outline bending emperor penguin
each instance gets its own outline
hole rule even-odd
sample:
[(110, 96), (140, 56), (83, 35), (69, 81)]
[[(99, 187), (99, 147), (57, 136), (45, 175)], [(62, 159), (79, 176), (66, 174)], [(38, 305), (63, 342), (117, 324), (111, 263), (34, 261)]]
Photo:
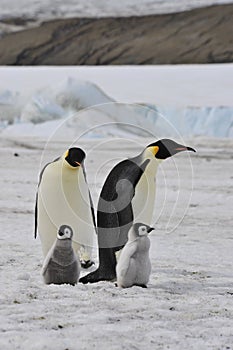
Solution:
[(70, 148), (59, 158), (50, 163), (45, 166), (40, 175), (38, 189), (36, 197), (35, 216), (35, 238), (37, 234), (37, 228), (41, 241), (44, 258), (53, 244), (56, 238), (59, 227), (65, 222), (72, 227), (74, 235), (72, 244), (75, 252), (78, 255), (83, 267), (88, 267), (92, 264), (91, 257), (92, 250), (95, 233), (95, 222), (92, 201), (86, 180), (84, 164), (85, 154), (83, 150), (79, 148)]
[(62, 225), (59, 229), (56, 240), (47, 255), (44, 262), (42, 269), (42, 273), (44, 280), (45, 284), (65, 284), (63, 283), (74, 285), (76, 284), (79, 278), (80, 272), (80, 264), (74, 251), (72, 247), (72, 240), (73, 232), (71, 228), (67, 225)]
[(155, 178), (158, 166), (160, 162), (182, 151), (191, 151), (195, 152), (194, 148), (184, 146), (169, 139), (163, 139), (150, 144), (136, 157), (124, 160), (116, 165), (110, 172), (106, 179), (101, 192), (98, 204), (97, 215), (97, 229), (99, 253), (99, 265), (98, 269), (81, 278), (79, 282), (86, 283), (91, 283), (103, 280), (114, 280), (116, 277), (116, 257), (115, 253), (121, 249), (126, 244), (128, 232), (134, 221), (151, 225), (155, 199), (155, 186), (156, 188)]
[(150, 241), (148, 235), (154, 228), (148, 226), (142, 223), (135, 223), (130, 229), (128, 235), (128, 240), (122, 251), (120, 255), (119, 260), (116, 266), (117, 284), (119, 287), (126, 288), (130, 287), (134, 285), (138, 286), (145, 287), (149, 281), (151, 270), (151, 264), (149, 256)]

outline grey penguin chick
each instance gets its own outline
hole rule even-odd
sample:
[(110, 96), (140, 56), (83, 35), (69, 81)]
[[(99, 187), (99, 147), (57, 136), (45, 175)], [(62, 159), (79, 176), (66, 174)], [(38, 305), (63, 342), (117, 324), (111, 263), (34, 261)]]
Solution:
[(132, 287), (134, 285), (144, 287), (146, 287), (147, 283), (148, 283), (151, 271), (151, 264), (149, 256), (150, 240), (148, 237), (148, 235), (154, 228), (142, 223), (134, 223), (130, 229), (128, 235), (128, 240), (121, 253), (116, 267), (117, 281), (117, 286), (124, 288)]
[(72, 241), (73, 231), (71, 227), (67, 225), (62, 225), (59, 229), (57, 234), (57, 238), (48, 253), (44, 261), (42, 269), (42, 275), (46, 284), (68, 284), (75, 285), (79, 279), (81, 267), (76, 255), (72, 247)]

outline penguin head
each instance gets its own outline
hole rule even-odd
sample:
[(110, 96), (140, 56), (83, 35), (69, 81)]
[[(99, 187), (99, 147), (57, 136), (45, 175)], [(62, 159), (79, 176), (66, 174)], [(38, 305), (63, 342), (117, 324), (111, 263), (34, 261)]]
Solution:
[(65, 159), (71, 167), (76, 168), (80, 166), (84, 160), (85, 158), (85, 152), (80, 148), (79, 148), (74, 147), (67, 150), (64, 156)]
[(176, 154), (177, 153), (184, 151), (191, 151), (196, 152), (193, 148), (189, 147), (179, 144), (174, 141), (170, 139), (162, 139), (154, 143), (149, 144), (147, 147), (154, 155), (156, 159), (163, 160), (168, 158)]
[(132, 226), (131, 230), (133, 234), (133, 236), (137, 237), (148, 236), (149, 233), (153, 230), (154, 230), (154, 228), (147, 225), (143, 223), (136, 223)]
[(68, 239), (72, 239), (73, 233), (73, 231), (71, 227), (67, 225), (64, 225), (60, 226), (60, 227), (58, 231), (57, 238), (60, 240)]

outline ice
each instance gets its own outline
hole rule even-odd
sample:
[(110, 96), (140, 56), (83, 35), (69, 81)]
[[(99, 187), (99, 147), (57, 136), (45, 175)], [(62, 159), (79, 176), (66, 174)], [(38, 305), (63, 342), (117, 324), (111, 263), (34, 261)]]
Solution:
[(170, 108), (161, 108), (160, 111), (166, 118), (168, 120), (172, 123), (179, 133), (185, 136), (199, 136), (226, 137), (232, 137), (233, 127), (233, 107), (226, 107), (220, 106), (218, 107), (191, 107), (174, 109)]
[[(13, 112), (16, 125), (4, 128), (3, 135), (18, 134), (39, 136), (52, 134), (59, 129), (63, 130), (62, 134), (82, 135), (89, 138), (128, 135), (143, 136), (148, 137), (152, 135), (158, 137), (179, 135), (183, 137), (195, 136), (226, 137), (232, 137), (233, 131), (233, 106), (227, 106), (163, 106), (150, 103), (123, 103), (109, 96), (103, 89), (93, 82), (69, 77), (58, 85), (54, 84), (43, 89), (40, 89), (33, 94), (19, 113), (19, 103), (14, 103), (15, 99), (19, 100), (19, 93), (15, 94), (8, 91), (1, 95), (0, 103), (6, 121), (13, 121)], [(44, 123), (44, 125), (34, 126), (30, 124), (37, 124)], [(55, 119), (55, 123), (50, 122)]]
[(3, 126), (7, 124), (8, 123), (12, 123), (17, 120), (18, 116), (19, 117), (22, 106), (22, 100), (20, 103), (20, 98), (19, 93), (10, 91), (11, 90), (4, 90), (0, 92), (0, 126), (2, 125)]
[(7, 90), (0, 92), (0, 104), (3, 105), (12, 105), (15, 101), (16, 95), (11, 92), (12, 91)]
[(64, 108), (72, 109), (77, 111), (81, 109), (87, 108), (95, 105), (107, 103), (114, 101), (114, 99), (110, 98), (100, 87), (91, 82), (79, 80), (69, 77), (62, 85), (54, 89), (53, 94), (56, 101), (58, 103)]
[(26, 122), (27, 121), (35, 123), (39, 123), (54, 119), (62, 118), (62, 117), (66, 116), (66, 111), (60, 106), (46, 96), (40, 95), (35, 95), (32, 99), (23, 109), (21, 114), (21, 118), (20, 118), (22, 122)]

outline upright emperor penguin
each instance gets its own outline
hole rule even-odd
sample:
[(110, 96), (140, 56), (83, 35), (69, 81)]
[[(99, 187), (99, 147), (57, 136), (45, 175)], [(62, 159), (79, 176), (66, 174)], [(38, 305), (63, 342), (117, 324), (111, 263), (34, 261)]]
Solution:
[(128, 235), (128, 240), (123, 248), (118, 262), (116, 266), (117, 284), (119, 287), (126, 288), (130, 287), (134, 285), (144, 287), (146, 287), (149, 280), (150, 275), (151, 271), (151, 264), (149, 256), (150, 241), (148, 235), (154, 228), (151, 227), (142, 223), (135, 223), (130, 229)]
[(44, 258), (53, 244), (56, 238), (59, 227), (65, 222), (72, 227), (74, 235), (72, 244), (75, 252), (80, 258), (83, 267), (89, 267), (92, 263), (91, 256), (95, 231), (95, 222), (92, 201), (86, 180), (84, 164), (85, 154), (83, 150), (79, 148), (70, 148), (60, 157), (45, 166), (40, 175), (38, 189), (36, 197), (35, 216), (35, 238), (37, 234), (37, 228), (41, 241)]
[(116, 257), (115, 253), (124, 247), (127, 241), (127, 234), (134, 221), (151, 225), (155, 199), (155, 178), (158, 166), (162, 160), (166, 159), (182, 151), (191, 151), (195, 152), (194, 148), (184, 146), (169, 139), (163, 139), (150, 144), (136, 157), (124, 160), (116, 165), (110, 172), (106, 179), (101, 192), (98, 204), (97, 215), (97, 229), (99, 253), (99, 265), (98, 269), (81, 278), (79, 282), (86, 283), (92, 283), (104, 280), (114, 280), (116, 277)]
[(72, 239), (73, 233), (72, 228), (67, 225), (62, 225), (59, 229), (57, 234), (57, 238), (47, 255), (44, 262), (42, 269), (42, 273), (44, 280), (46, 284), (65, 284), (63, 283), (74, 285), (76, 284), (79, 278), (80, 272), (80, 263), (72, 247)]

